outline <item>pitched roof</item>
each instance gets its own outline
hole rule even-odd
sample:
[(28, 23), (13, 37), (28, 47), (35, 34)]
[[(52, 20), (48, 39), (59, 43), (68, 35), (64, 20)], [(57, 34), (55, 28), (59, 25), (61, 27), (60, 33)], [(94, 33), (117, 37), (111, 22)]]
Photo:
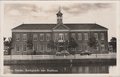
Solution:
[[(30, 29), (35, 30), (49, 30), (53, 29), (56, 25), (57, 24), (22, 24), (12, 29), (13, 30), (32, 30)], [(102, 26), (95, 23), (71, 23), (73, 24), (70, 23), (68, 24), (63, 24), (66, 26), (70, 29), (73, 30), (79, 30), (86, 29), (84, 30), (91, 29), (103, 29), (107, 30), (107, 28)]]

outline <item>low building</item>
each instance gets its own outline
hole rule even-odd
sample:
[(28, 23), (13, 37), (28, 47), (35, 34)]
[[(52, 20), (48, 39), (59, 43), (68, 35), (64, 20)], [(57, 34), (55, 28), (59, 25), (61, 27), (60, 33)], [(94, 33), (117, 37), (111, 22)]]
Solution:
[(32, 38), (33, 46), (33, 50), (35, 50), (36, 54), (40, 54), (42, 52), (48, 52), (52, 53), (54, 50), (54, 52), (58, 52), (58, 50), (56, 49), (52, 49), (47, 46), (50, 40), (56, 41), (59, 42), (63, 42), (67, 40), (69, 40), (70, 37), (75, 38), (73, 39), (77, 42), (78, 46), (77, 48), (73, 48), (71, 51), (79, 52), (84, 51), (88, 49), (88, 43), (89, 39), (93, 34), (98, 42), (98, 45), (96, 49), (96, 52), (100, 53), (104, 53), (108, 52), (108, 29), (98, 24), (94, 23), (67, 23), (67, 24), (62, 22), (62, 18), (63, 14), (62, 15), (61, 11), (58, 11), (57, 16), (57, 23), (55, 24), (46, 24), (48, 23), (42, 24), (22, 24), (12, 29), (13, 47), (15, 48), (12, 50), (12, 54), (17, 55), (26, 54), (30, 54), (33, 52), (28, 51), (27, 44), (27, 39), (28, 41), (31, 37)]

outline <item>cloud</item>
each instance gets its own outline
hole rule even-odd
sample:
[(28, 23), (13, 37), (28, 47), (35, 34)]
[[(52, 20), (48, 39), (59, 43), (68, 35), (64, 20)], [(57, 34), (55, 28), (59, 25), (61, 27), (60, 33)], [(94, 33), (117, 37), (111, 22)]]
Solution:
[[(11, 11), (15, 11), (13, 10), (18, 11), (19, 11), (20, 14), (21, 12), (21, 15), (28, 15), (32, 12), (37, 12), (41, 10), (42, 9), (33, 4), (7, 4), (5, 7), (5, 14), (12, 15), (14, 15), (14, 13), (11, 13)], [(15, 14), (15, 15), (16, 15), (17, 14)]]
[(86, 13), (92, 10), (97, 10), (109, 8), (111, 7), (110, 4), (106, 3), (75, 3), (77, 4), (72, 4), (68, 6), (64, 6), (62, 7), (64, 11), (68, 12), (66, 13), (77, 14)]
[[(48, 5), (44, 5), (30, 4), (7, 4), (5, 7), (5, 13), (9, 15), (15, 16), (20, 15), (26, 16), (27, 15), (35, 17), (40, 16), (48, 16), (52, 14), (56, 14), (58, 10), (59, 5), (54, 4)], [(73, 3), (66, 5), (64, 4), (61, 6), (64, 11), (69, 14), (74, 14), (72, 15), (76, 14), (79, 14), (86, 13), (92, 10), (98, 10), (103, 9), (110, 8), (110, 2), (109, 4), (107, 3)]]
[(21, 14), (19, 10), (13, 10), (9, 11), (9, 14), (12, 15), (16, 16), (20, 16)]

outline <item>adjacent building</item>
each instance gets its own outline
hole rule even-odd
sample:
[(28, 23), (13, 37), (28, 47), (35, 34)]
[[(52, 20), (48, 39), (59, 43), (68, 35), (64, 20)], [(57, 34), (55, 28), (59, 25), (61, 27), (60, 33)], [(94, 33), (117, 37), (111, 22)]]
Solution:
[(14, 55), (30, 54), (33, 52), (28, 51), (27, 44), (27, 39), (28, 41), (31, 37), (32, 38), (33, 46), (33, 50), (35, 50), (38, 55), (41, 53), (47, 52), (52, 53), (54, 50), (54, 52), (58, 52), (58, 50), (56, 49), (52, 49), (47, 47), (48, 42), (51, 40), (59, 42), (64, 42), (64, 41), (69, 39), (70, 37), (74, 38), (78, 45), (78, 47), (71, 50), (79, 52), (87, 50), (88, 46), (88, 42), (91, 35), (94, 35), (97, 41), (98, 41), (98, 45), (96, 49), (96, 52), (100, 53), (104, 53), (108, 52), (108, 29), (98, 24), (94, 23), (63, 23), (62, 18), (63, 15), (60, 10), (59, 10), (57, 14), (57, 23), (55, 24), (46, 24), (48, 23), (42, 24), (22, 24), (12, 29), (13, 46), (12, 53)]

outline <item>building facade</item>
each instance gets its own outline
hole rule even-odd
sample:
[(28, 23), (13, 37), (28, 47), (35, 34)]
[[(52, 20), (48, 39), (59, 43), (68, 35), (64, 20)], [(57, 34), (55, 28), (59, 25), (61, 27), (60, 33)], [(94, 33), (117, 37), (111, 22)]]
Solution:
[(55, 24), (22, 24), (12, 29), (13, 46), (12, 53), (14, 55), (31, 54), (32, 52), (33, 51), (28, 51), (27, 42), (30, 39), (32, 39), (33, 45), (33, 50), (35, 50), (36, 54), (38, 54), (46, 52), (52, 53), (53, 52), (59, 52), (57, 51), (59, 50), (50, 48), (47, 46), (50, 40), (53, 40), (55, 42), (63, 42), (67, 40), (69, 40), (70, 37), (74, 38), (74, 39), (78, 45), (78, 47), (77, 48), (73, 48), (71, 51), (79, 52), (84, 51), (88, 49), (88, 42), (90, 37), (93, 36), (95, 37), (98, 42), (98, 45), (96, 49), (96, 52), (101, 53), (106, 53), (108, 50), (108, 29), (95, 23), (81, 23), (83, 24), (76, 23), (72, 23), (64, 24), (62, 21), (62, 17), (63, 15), (60, 10), (56, 15), (57, 15), (57, 23)]

